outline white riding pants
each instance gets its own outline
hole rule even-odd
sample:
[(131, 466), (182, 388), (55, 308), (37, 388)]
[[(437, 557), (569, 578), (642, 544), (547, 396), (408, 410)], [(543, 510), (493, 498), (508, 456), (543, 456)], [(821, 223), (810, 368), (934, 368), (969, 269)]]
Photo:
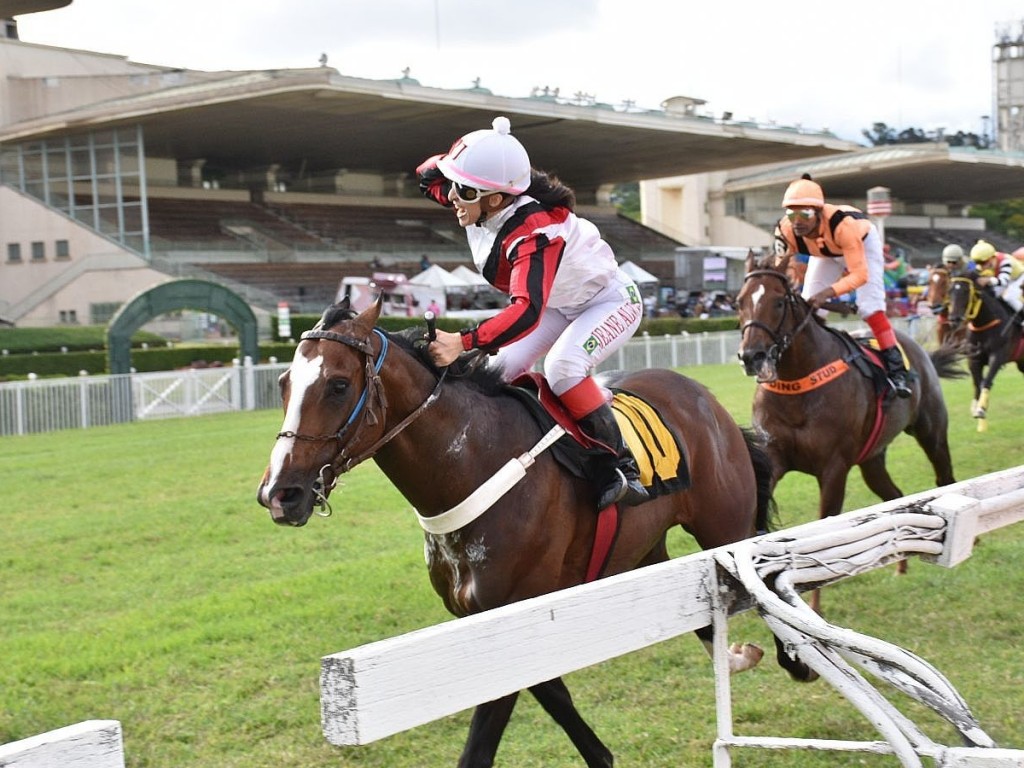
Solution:
[[(886, 302), (884, 284), (884, 261), (881, 240), (876, 229), (872, 228), (864, 241), (865, 257), (868, 269), (868, 280), (864, 285), (856, 289), (856, 301), (859, 317), (865, 318), (878, 311), (886, 311)], [(844, 257), (822, 257), (811, 255), (809, 259), (801, 295), (807, 299), (838, 281), (847, 266)]]
[(510, 380), (532, 369), (540, 358), (544, 357), (544, 375), (555, 394), (561, 395), (590, 375), (596, 366), (608, 358), (633, 336), (643, 317), (643, 307), (640, 293), (634, 282), (619, 271), (607, 286), (583, 305), (577, 307), (545, 308), (538, 326), (525, 337), (502, 348), (496, 356), (495, 363), (503, 366), (505, 379)]

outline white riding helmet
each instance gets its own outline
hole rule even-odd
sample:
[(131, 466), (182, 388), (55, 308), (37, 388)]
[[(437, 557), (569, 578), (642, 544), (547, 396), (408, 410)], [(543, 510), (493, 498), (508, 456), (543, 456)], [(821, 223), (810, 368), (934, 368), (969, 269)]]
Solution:
[(487, 192), (499, 192), (515, 195), (521, 194), (529, 188), (531, 179), (531, 165), (527, 152), (520, 142), (511, 135), (510, 120), (500, 115), (493, 120), (491, 129), (478, 130), (465, 135), (454, 143), (448, 153), (437, 162), (437, 167), (446, 178), (456, 183)]
[(959, 264), (963, 262), (965, 255), (961, 246), (957, 244), (949, 244), (942, 250), (942, 261), (945, 263), (954, 263)]

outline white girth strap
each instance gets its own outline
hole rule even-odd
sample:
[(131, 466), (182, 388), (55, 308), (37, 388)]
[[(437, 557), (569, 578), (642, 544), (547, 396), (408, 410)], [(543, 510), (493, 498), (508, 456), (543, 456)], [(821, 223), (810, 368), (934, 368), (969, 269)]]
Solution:
[(530, 451), (510, 460), (496, 473), (460, 503), (454, 507), (435, 516), (425, 517), (416, 512), (419, 523), (424, 530), (433, 534), (446, 534), (460, 529), (480, 516), (524, 477), (527, 469), (534, 463), (537, 456), (549, 447), (566, 432), (561, 426), (555, 425)]

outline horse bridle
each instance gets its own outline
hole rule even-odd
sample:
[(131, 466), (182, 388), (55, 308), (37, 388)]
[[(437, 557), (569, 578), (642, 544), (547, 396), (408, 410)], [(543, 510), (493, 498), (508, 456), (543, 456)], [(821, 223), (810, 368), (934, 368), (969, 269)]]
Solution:
[(448, 369), (442, 371), (433, 390), (420, 405), (363, 452), (354, 456), (347, 456), (348, 445), (344, 442), (349, 429), (355, 424), (372, 426), (385, 423), (387, 402), (380, 373), (390, 347), (388, 335), (376, 327), (372, 332), (381, 340), (380, 352), (375, 361), (371, 340), (357, 338), (327, 330), (315, 328), (300, 335), (300, 340), (328, 340), (348, 346), (363, 354), (366, 384), (358, 402), (347, 420), (334, 434), (311, 435), (288, 431), (279, 432), (275, 439), (288, 438), (306, 442), (324, 442), (334, 440), (338, 441), (338, 451), (331, 463), (322, 467), (312, 489), (317, 499), (314, 505), (320, 508), (316, 514), (327, 517), (332, 513), (327, 497), (336, 485), (338, 477), (371, 457), (406, 428), (437, 400)]
[(972, 279), (968, 277), (952, 277), (950, 281), (950, 286), (949, 293), (951, 298), (953, 287), (957, 284), (963, 284), (967, 286), (968, 292), (968, 299), (964, 310), (963, 321), (972, 322), (978, 317), (983, 301), (980, 293), (976, 287)]
[(772, 276), (782, 281), (785, 291), (785, 297), (786, 301), (782, 317), (774, 330), (766, 324), (758, 320), (752, 320), (741, 327), (741, 343), (746, 332), (750, 328), (759, 328), (767, 333), (773, 343), (767, 354), (772, 362), (776, 363), (784, 352), (790, 347), (796, 337), (810, 321), (814, 313), (810, 308), (801, 321), (790, 332), (783, 332), (783, 327), (787, 321), (787, 317), (791, 311), (796, 319), (796, 307), (801, 299), (792, 289), (788, 277), (783, 273), (770, 269), (761, 269), (748, 272), (744, 279), (744, 283), (752, 277), (765, 276)]

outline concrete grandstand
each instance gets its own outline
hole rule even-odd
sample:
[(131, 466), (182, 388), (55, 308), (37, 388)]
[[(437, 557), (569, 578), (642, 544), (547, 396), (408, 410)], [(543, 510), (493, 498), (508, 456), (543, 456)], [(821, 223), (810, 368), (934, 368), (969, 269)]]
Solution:
[[(888, 159), (826, 133), (738, 122), (699, 113), (700, 99), (669, 97), (658, 111), (566, 100), (548, 92), (512, 99), (478, 88), (452, 90), (427, 87), (407, 76), (385, 81), (351, 78), (329, 67), (294, 70), (205, 72), (138, 63), (107, 53), (55, 48), (18, 40), (14, 16), (31, 12), (55, 12), (71, 0), (0, 0), (0, 19), (7, 18), (0, 41), (0, 227), (0, 317), (21, 325), (103, 322), (140, 291), (176, 277), (209, 278), (241, 292), (263, 316), (283, 300), (299, 311), (319, 312), (345, 275), (368, 275), (377, 268), (414, 273), (422, 256), (448, 267), (469, 262), (463, 234), (447, 212), (421, 199), (411, 171), (425, 156), (445, 149), (453, 136), (487, 125), (495, 114), (508, 114), (537, 166), (554, 172), (576, 189), (584, 213), (597, 222), (622, 261), (631, 260), (669, 281), (677, 245), (759, 246), (767, 242), (766, 218), (791, 176), (811, 169), (832, 198), (857, 202), (871, 185), (890, 186), (901, 208), (915, 216), (919, 208), (934, 223), (958, 223), (966, 204), (1024, 195), (1021, 157), (976, 154), (966, 163), (949, 148)], [(617, 215), (608, 197), (613, 184), (643, 181), (644, 226)]]

